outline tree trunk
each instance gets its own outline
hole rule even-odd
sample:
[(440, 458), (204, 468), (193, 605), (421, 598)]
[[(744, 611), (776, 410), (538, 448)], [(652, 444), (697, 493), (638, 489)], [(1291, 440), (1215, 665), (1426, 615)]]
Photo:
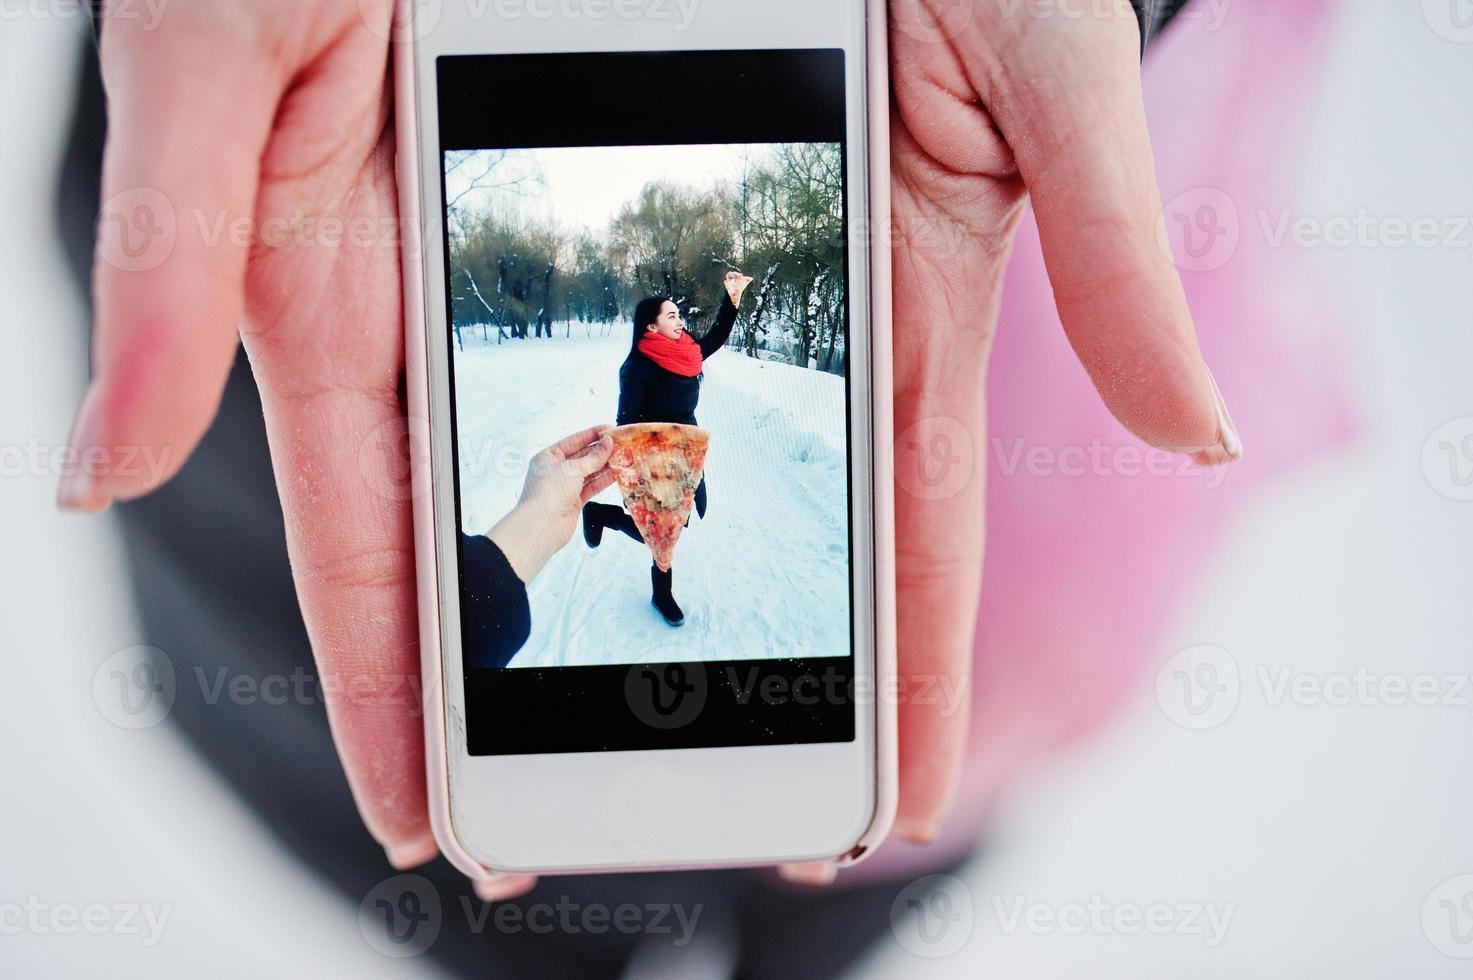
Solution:
[[(487, 311), (489, 315), (490, 313), (494, 318), (495, 312), (479, 291), (477, 284), (474, 278), (468, 270), (462, 270), (470, 284), (472, 291), (476, 298)], [(489, 339), (486, 328), (486, 324), (483, 322), (483, 342)], [(498, 324), (498, 345), (502, 336), (500, 327)], [(457, 327), (456, 335), (459, 342), (459, 331)]]
[(817, 354), (817, 347), (814, 336), (814, 324), (818, 321), (821, 308), (820, 297), (827, 270), (822, 270), (814, 277), (809, 286), (807, 302), (804, 309), (801, 337), (800, 366), (806, 368), (810, 367), (810, 348)]
[(766, 332), (762, 325), (762, 319), (767, 307), (771, 290), (776, 284), (775, 276), (781, 264), (774, 261), (767, 269), (756, 295), (752, 312), (745, 335), (747, 356), (756, 357), (758, 335)]

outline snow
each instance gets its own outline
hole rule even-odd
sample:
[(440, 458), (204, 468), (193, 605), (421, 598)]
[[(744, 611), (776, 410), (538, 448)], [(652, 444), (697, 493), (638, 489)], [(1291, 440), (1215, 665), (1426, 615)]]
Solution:
[[(693, 515), (675, 550), (673, 590), (687, 617), (682, 628), (668, 627), (650, 605), (650, 552), (621, 533), (606, 531), (599, 549), (588, 549), (579, 530), (529, 586), (532, 635), (510, 666), (535, 667), (848, 655), (850, 615), (844, 379), (821, 372), (749, 357), (729, 347), (708, 359), (697, 418), (713, 435), (706, 465), (709, 504), (705, 520)], [(584, 337), (585, 326), (556, 324), (551, 338), (484, 343), (466, 331), (466, 350), (454, 352), (463, 530), (484, 534), (517, 502), (530, 456), (573, 431), (614, 418), (618, 399), (618, 369), (628, 350), (628, 326), (615, 326), (608, 337)], [(616, 486), (596, 499), (621, 504)]]

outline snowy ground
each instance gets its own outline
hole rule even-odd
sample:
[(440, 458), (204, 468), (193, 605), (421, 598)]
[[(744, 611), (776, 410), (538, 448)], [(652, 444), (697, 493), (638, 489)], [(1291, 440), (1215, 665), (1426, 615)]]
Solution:
[[(706, 466), (709, 506), (704, 521), (693, 515), (675, 550), (674, 591), (687, 616), (684, 628), (670, 629), (650, 606), (649, 550), (619, 533), (607, 533), (600, 548), (591, 552), (577, 533), (528, 588), (533, 622), (532, 635), (511, 666), (554, 666), (804, 656), (843, 656), (849, 652), (848, 522), (843, 379), (821, 372), (752, 359), (729, 348), (710, 358), (696, 417), (713, 435)], [(618, 399), (618, 369), (628, 349), (627, 327), (590, 340), (576, 323), (569, 339), (560, 323), (550, 339), (478, 344), (467, 335), (466, 351), (455, 354), (463, 530), (483, 534), (516, 503), (530, 455), (573, 431), (614, 418)], [(597, 499), (621, 503), (613, 486)]]

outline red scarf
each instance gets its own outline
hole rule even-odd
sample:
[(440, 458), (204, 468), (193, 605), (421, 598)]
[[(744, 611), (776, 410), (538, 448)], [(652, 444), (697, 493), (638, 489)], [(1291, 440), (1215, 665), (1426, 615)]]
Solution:
[(702, 370), (703, 359), (699, 344), (682, 330), (678, 340), (671, 340), (655, 331), (649, 331), (638, 342), (638, 350), (655, 363), (673, 373), (687, 377), (696, 377)]

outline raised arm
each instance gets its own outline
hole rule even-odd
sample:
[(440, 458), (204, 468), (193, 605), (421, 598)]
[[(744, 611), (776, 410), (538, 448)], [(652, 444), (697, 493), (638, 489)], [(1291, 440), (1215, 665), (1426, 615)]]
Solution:
[(721, 349), (729, 339), (736, 320), (737, 308), (723, 290), (720, 309), (715, 323), (698, 342), (703, 358), (708, 358)]

